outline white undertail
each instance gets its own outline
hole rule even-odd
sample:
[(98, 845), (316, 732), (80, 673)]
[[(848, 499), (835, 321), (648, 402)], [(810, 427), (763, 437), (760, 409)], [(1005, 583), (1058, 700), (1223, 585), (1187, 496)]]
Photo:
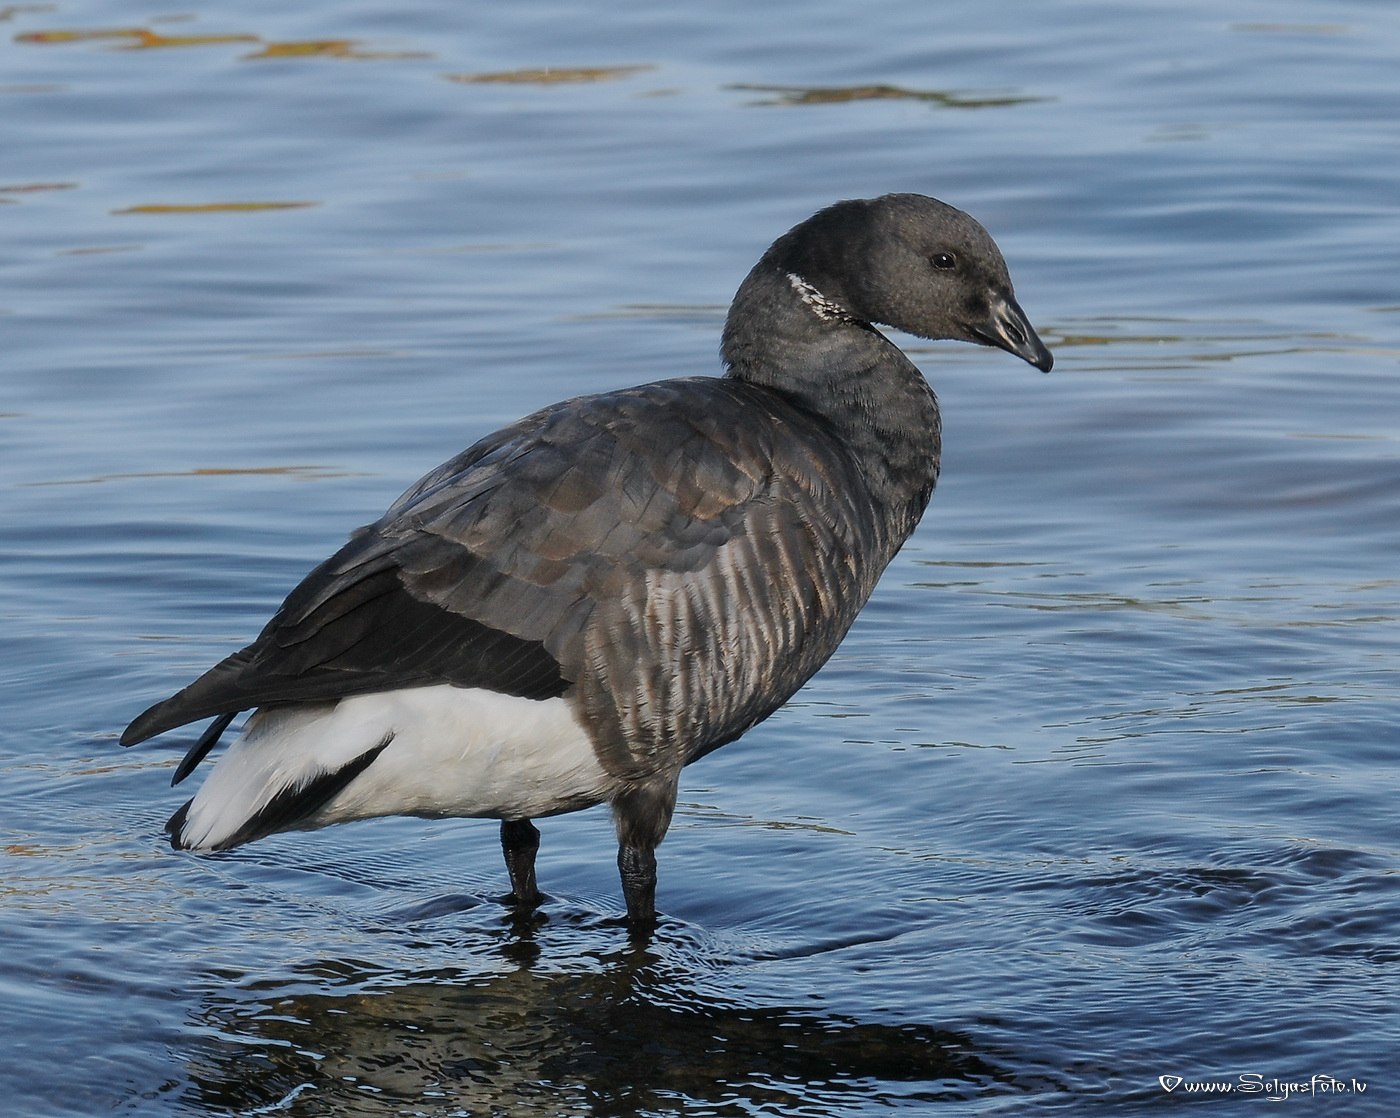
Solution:
[(280, 797), (286, 797), (352, 765), (387, 741), (375, 760), (311, 814), (298, 816), (273, 829), (313, 829), (339, 822), (390, 815), (527, 819), (603, 803), (617, 788), (602, 768), (569, 699), (555, 698), (539, 701), (508, 696), (486, 690), (437, 685), (350, 697), (334, 703), (257, 710), (193, 798), (174, 838), (179, 846), (197, 850), (221, 849)]

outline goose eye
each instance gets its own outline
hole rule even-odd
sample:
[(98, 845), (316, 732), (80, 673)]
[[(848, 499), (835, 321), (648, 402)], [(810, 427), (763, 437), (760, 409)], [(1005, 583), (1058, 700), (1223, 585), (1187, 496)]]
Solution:
[(957, 263), (956, 257), (951, 253), (943, 252), (932, 256), (930, 261), (933, 267), (938, 270), (952, 270), (956, 267)]

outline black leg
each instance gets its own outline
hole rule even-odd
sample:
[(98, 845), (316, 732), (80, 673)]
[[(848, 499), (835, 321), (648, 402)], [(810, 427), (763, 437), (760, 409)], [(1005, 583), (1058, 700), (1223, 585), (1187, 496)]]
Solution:
[(627, 910), (628, 921), (633, 927), (644, 928), (653, 925), (656, 920), (655, 897), (657, 878), (657, 863), (654, 850), (638, 846), (621, 845), (619, 849), (618, 864)]
[(511, 898), (516, 905), (528, 908), (537, 907), (544, 899), (537, 886), (535, 872), (535, 859), (540, 843), (540, 831), (527, 819), (517, 820), (503, 820), (501, 826), (501, 842), (512, 890)]
[(669, 827), (676, 799), (679, 774), (660, 777), (634, 786), (612, 803), (619, 844), (618, 863), (629, 923), (635, 928), (650, 928), (656, 921), (655, 895), (657, 876), (655, 851)]

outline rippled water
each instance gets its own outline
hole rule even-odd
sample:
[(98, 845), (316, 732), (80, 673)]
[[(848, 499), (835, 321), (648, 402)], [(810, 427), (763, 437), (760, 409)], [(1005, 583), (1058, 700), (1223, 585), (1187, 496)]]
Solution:
[[(1400, 711), (1400, 300), (1396, 278), (1400, 18), (1391, 4), (1316, 0), (1159, 5), (926, 3), (338, 5), (313, 1), (118, 15), (96, 2), (0, 8), (0, 371), (0, 792), (4, 805), (0, 1086), (12, 1114), (548, 1115), (1136, 1114), (1202, 1101), (1211, 1113), (1395, 1113), (1400, 896), (1396, 802)], [(771, 238), (827, 201), (894, 190), (932, 192), (982, 217), (1007, 252), (1023, 303), (1058, 355), (1047, 378), (994, 351), (907, 341), (945, 405), (946, 468), (931, 510), (839, 654), (783, 713), (690, 771), (662, 862), (662, 928), (646, 947), (622, 933), (608, 818), (600, 811), (546, 822), (540, 879), (553, 900), (528, 927), (509, 917), (494, 825), (394, 820), (266, 841), (219, 858), (174, 855), (160, 840), (180, 741), (120, 751), (115, 736), (133, 714), (251, 636), (299, 576), (427, 468), (506, 420), (564, 395), (713, 369), (723, 306)]]

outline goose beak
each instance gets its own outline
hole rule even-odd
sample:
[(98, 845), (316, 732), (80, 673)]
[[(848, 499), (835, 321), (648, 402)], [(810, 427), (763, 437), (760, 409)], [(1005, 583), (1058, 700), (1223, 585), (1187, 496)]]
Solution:
[(989, 317), (986, 323), (972, 328), (972, 332), (981, 343), (1000, 348), (1019, 357), (1044, 372), (1049, 372), (1053, 366), (1053, 355), (1037, 335), (1014, 297), (1007, 295), (997, 295), (991, 300)]

